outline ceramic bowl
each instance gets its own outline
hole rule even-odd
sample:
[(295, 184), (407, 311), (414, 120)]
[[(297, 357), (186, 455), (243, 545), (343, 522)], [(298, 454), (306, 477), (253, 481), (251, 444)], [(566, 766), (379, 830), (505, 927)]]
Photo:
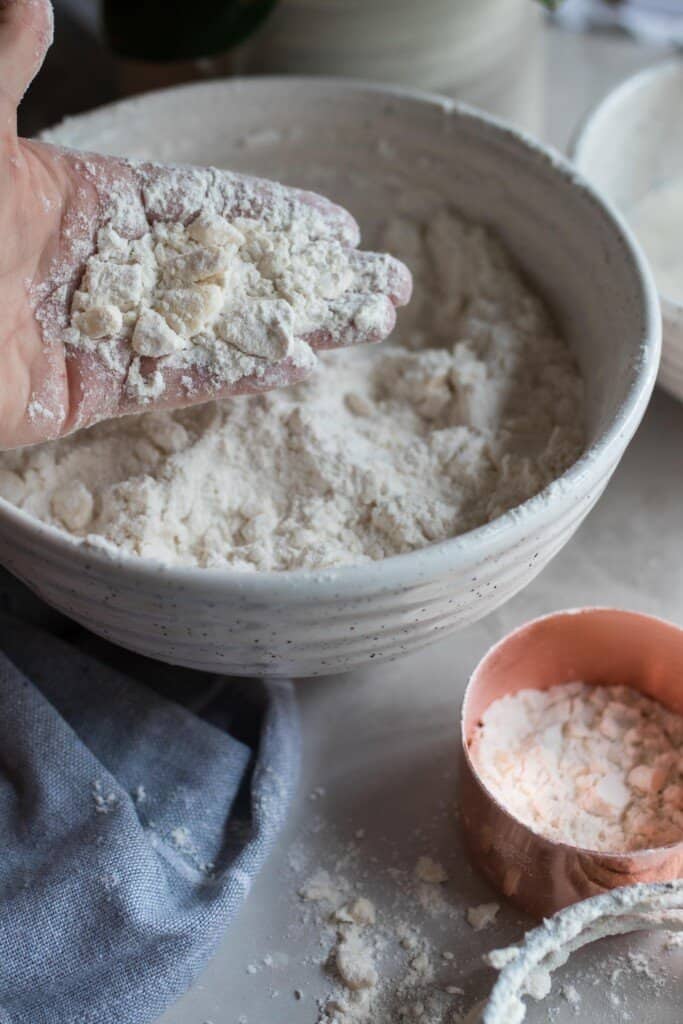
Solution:
[[(683, 60), (677, 59), (662, 63), (630, 77), (613, 90), (585, 119), (571, 147), (571, 155), (577, 167), (606, 197), (626, 214), (649, 192), (675, 178), (683, 176), (683, 120), (681, 116), (681, 104), (683, 100)], [(683, 304), (664, 293), (660, 293), (663, 322), (663, 344), (658, 383), (678, 399), (683, 400)]]
[(133, 650), (174, 664), (244, 675), (326, 675), (423, 647), (492, 611), (528, 583), (566, 543), (601, 494), (644, 413), (656, 376), (660, 345), (660, 315), (651, 276), (624, 224), (559, 155), (554, 154), (505, 126), (437, 97), (326, 79), (265, 78), (204, 83), (144, 96), (68, 121), (49, 134), (51, 140), (80, 147), (174, 161), (228, 166), (326, 192), (358, 214), (368, 245), (379, 216), (408, 189), (428, 203), (448, 199), (469, 216), (494, 226), (547, 302), (576, 353), (586, 380), (587, 450), (581, 459), (542, 493), (486, 525), (457, 538), (377, 562), (332, 570), (245, 574), (230, 570), (166, 567), (131, 556), (116, 558), (88, 547), (0, 500), (0, 561), (50, 603), (97, 633)]

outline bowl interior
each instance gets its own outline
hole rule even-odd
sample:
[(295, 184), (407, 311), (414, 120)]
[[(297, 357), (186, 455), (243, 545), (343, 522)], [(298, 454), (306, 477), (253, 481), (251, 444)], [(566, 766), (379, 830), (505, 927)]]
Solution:
[(322, 192), (347, 206), (362, 224), (365, 247), (371, 247), (378, 223), (394, 211), (422, 209), (426, 212), (448, 200), (470, 217), (494, 226), (540, 293), (545, 297), (576, 354), (586, 381), (588, 443), (596, 443), (619, 415), (628, 399), (642, 389), (643, 345), (650, 344), (649, 361), (656, 361), (657, 338), (652, 339), (652, 311), (640, 261), (598, 200), (587, 189), (577, 188), (569, 173), (559, 174), (554, 159), (542, 150), (527, 148), (517, 135), (469, 113), (454, 113), (450, 102), (323, 79), (264, 79), (210, 83), (153, 94), (66, 122), (46, 135), (50, 140), (82, 148), (167, 161), (216, 165), (269, 177)]

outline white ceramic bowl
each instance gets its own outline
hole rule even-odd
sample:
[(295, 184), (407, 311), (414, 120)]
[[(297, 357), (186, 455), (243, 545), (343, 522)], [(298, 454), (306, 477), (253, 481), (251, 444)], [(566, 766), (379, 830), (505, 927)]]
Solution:
[[(550, 305), (575, 350), (586, 378), (588, 449), (580, 461), (541, 494), (489, 524), (460, 537), (374, 563), (319, 572), (241, 574), (235, 571), (164, 567), (129, 556), (116, 560), (84, 546), (0, 500), (0, 560), (50, 603), (101, 635), (158, 659), (202, 669), (246, 675), (320, 675), (416, 650), (490, 612), (530, 581), (571, 536), (603, 490), (643, 415), (656, 377), (660, 344), (660, 320), (655, 287), (631, 237), (616, 217), (563, 160), (506, 127), (440, 98), (330, 80), (281, 78), (207, 83), (150, 95), (81, 117), (59, 127), (50, 137), (67, 144), (170, 160), (220, 164), (322, 190), (360, 214), (367, 240), (377, 216), (407, 188), (419, 186), (425, 203), (446, 197), (472, 217), (494, 225)], [(200, 124), (200, 140), (186, 143)]]
[[(676, 177), (683, 177), (683, 118), (680, 113), (683, 100), (683, 60), (675, 59), (657, 65), (628, 78), (609, 94), (585, 119), (571, 147), (571, 154), (577, 168), (613, 203), (626, 213), (649, 192)], [(662, 293), (660, 297), (663, 321), (663, 347), (658, 381), (662, 387), (683, 401), (683, 304)]]

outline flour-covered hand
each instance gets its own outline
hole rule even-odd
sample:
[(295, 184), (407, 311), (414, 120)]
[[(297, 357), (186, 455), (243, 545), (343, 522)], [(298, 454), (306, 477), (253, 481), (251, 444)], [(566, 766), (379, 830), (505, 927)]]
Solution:
[(357, 251), (358, 227), (347, 212), (317, 195), (212, 168), (175, 168), (74, 152), (16, 138), (16, 110), (52, 39), (52, 12), (48, 0), (5, 0), (0, 3), (0, 226), (4, 243), (0, 257), (0, 296), (5, 314), (0, 337), (0, 447), (9, 448), (55, 438), (102, 419), (159, 407), (176, 407), (296, 383), (313, 371), (317, 349), (382, 340), (394, 327), (395, 307), (408, 301), (412, 284), (407, 269), (391, 257)]

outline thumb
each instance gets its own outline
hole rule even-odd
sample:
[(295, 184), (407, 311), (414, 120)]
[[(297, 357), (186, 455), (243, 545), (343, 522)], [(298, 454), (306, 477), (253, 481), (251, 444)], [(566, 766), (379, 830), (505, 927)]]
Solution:
[(29, 85), (40, 68), (53, 37), (53, 12), (50, 0), (0, 0), (0, 98), (15, 111)]

